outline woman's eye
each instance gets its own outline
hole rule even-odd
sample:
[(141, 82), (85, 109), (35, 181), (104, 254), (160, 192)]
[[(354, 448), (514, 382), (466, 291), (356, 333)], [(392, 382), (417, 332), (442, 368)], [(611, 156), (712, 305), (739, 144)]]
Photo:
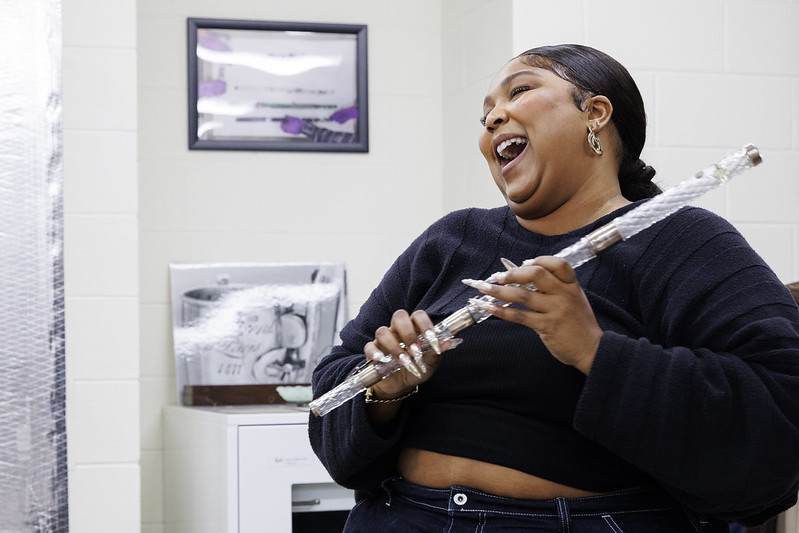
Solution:
[(480, 118), (479, 121), (482, 126), (485, 127), (486, 123), (487, 116), (484, 116)]
[(510, 95), (511, 99), (512, 98), (521, 93), (529, 90), (532, 88), (529, 86), (522, 86), (514, 88), (511, 92)]

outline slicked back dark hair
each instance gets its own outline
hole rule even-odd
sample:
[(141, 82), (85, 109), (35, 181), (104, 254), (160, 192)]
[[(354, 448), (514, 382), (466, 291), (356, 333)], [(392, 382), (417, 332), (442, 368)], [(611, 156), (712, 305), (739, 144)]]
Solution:
[(656, 171), (639, 159), (645, 143), (647, 120), (642, 97), (636, 83), (625, 67), (605, 53), (587, 46), (575, 44), (562, 44), (534, 48), (520, 54), (518, 58), (527, 65), (548, 70), (575, 86), (574, 97), (576, 106), (583, 111), (586, 98), (596, 95), (607, 96), (613, 107), (612, 120), (619, 134), (622, 144), (619, 177), (622, 194), (630, 201), (653, 197), (662, 191), (652, 180)]

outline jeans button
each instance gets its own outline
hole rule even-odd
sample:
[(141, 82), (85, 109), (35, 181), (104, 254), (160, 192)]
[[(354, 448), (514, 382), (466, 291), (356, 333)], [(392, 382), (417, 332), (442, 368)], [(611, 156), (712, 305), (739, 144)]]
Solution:
[(453, 499), (454, 503), (461, 506), (465, 504), (467, 501), (467, 496), (462, 493), (458, 493), (454, 495)]

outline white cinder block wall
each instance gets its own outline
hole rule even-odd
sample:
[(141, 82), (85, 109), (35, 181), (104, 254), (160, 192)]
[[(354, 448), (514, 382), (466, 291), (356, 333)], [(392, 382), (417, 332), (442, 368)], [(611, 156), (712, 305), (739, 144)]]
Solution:
[[(225, 2), (192, 2), (138, 0), (139, 103), (139, 189), (141, 297), (141, 400), (142, 532), (154, 533), (163, 530), (161, 407), (176, 403), (171, 328), (168, 263), (308, 261), (317, 260), (344, 261), (348, 266), (350, 313), (354, 314), (398, 254), (441, 213), (442, 142), (440, 54), (440, 4), (426, 0), (264, 2), (260, 0), (232, 0)], [(194, 151), (187, 150), (186, 47), (186, 17), (364, 24), (368, 25), (368, 53), (370, 152), (366, 154)]]
[[(160, 409), (175, 401), (169, 316), (168, 269), (169, 262), (343, 260), (349, 265), (350, 311), (354, 313), (395, 255), (431, 221), (452, 208), (501, 203), (475, 145), (481, 104), (490, 77), (510, 55), (540, 44), (571, 41), (595, 45), (626, 63), (640, 84), (651, 117), (646, 159), (657, 168), (664, 186), (675, 183), (747, 141), (761, 145), (767, 163), (702, 200), (702, 204), (732, 219), (786, 282), (799, 279), (799, 194), (795, 177), (799, 163), (798, 0), (616, 0), (404, 0), (283, 3), (248, 0), (185, 2), (174, 0), (64, 0), (64, 121), (65, 131), (68, 420), (71, 530), (157, 533), (163, 530)], [(187, 16), (369, 24), (370, 154), (324, 154), (189, 152), (186, 147), (185, 20)]]
[(137, 170), (136, 0), (97, 2), (90, 0), (63, 0), (63, 59), (66, 339), (68, 459), (70, 531), (138, 533), (140, 521), (139, 414), (139, 310)]

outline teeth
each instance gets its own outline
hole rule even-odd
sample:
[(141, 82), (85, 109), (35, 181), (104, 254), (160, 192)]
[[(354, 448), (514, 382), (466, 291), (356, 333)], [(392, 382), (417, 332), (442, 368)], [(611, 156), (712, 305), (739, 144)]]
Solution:
[(507, 148), (513, 145), (518, 145), (523, 146), (527, 144), (528, 140), (522, 137), (515, 137), (504, 141), (497, 146), (497, 152), (500, 157), (507, 159), (511, 159), (515, 156), (510, 154), (507, 155), (503, 153)]

